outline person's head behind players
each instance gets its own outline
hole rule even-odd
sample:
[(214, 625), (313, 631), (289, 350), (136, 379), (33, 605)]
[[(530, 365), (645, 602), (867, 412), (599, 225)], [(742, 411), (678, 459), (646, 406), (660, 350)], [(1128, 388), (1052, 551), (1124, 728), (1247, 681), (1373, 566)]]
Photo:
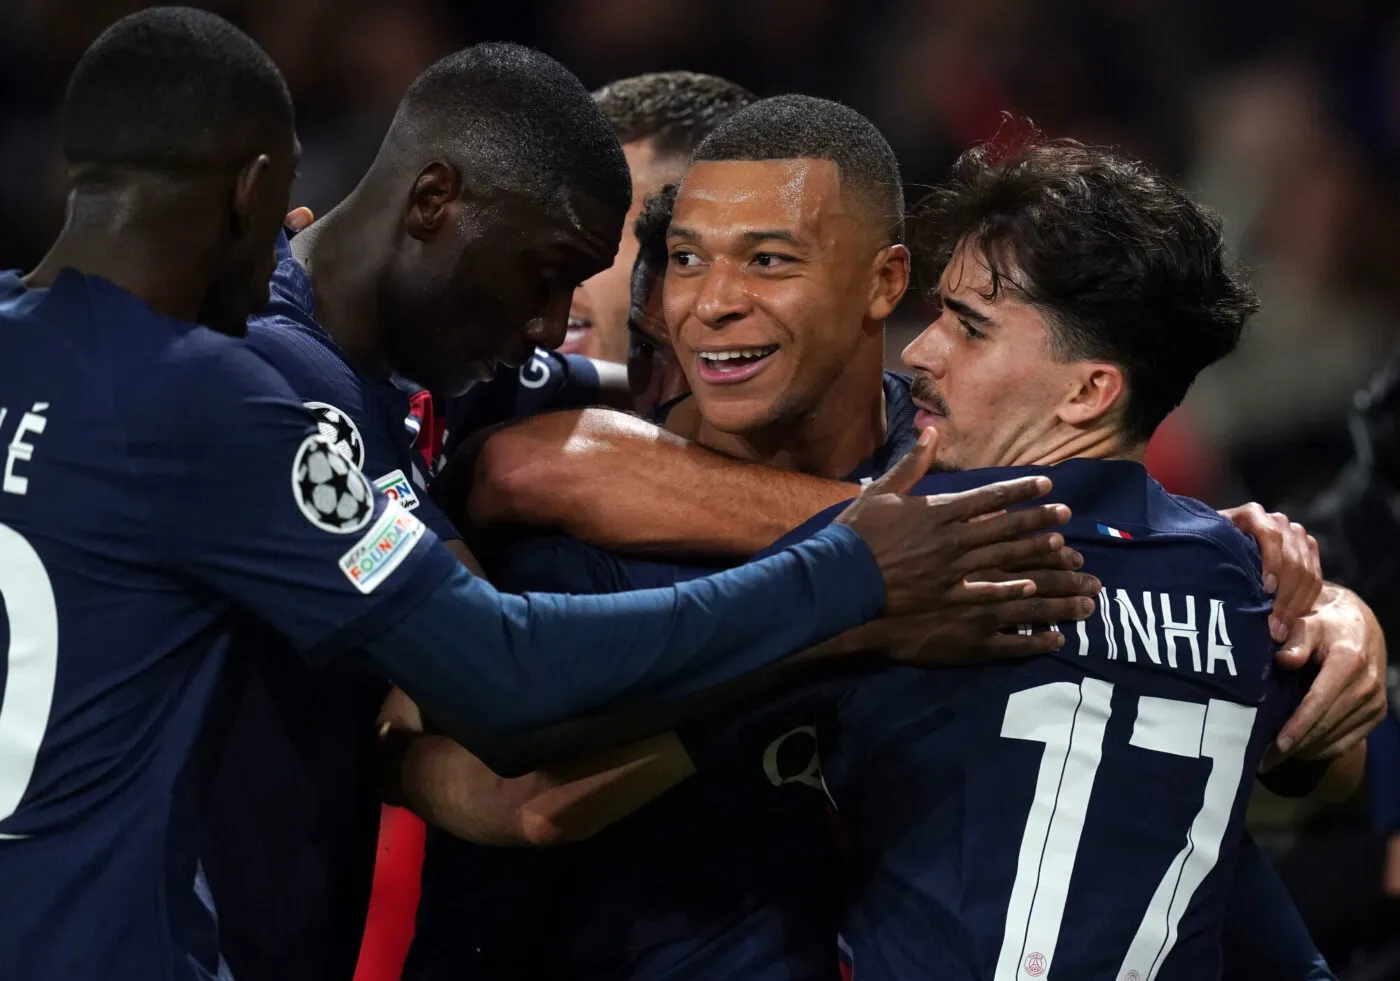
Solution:
[(628, 353), (627, 326), (629, 279), (638, 245), (629, 227), (640, 214), (642, 203), (665, 184), (679, 182), (692, 151), (720, 122), (756, 99), (747, 89), (720, 77), (690, 72), (676, 71), (643, 75), (616, 81), (596, 91), (593, 97), (622, 144), (632, 179), (633, 201), (619, 251), (611, 267), (582, 283), (574, 295), (567, 338), (563, 349), (606, 360), (622, 362)]
[(678, 189), (677, 184), (668, 184), (646, 199), (633, 228), (637, 243), (637, 255), (632, 268), (628, 320), (629, 345), (627, 366), (634, 411), (644, 414), (685, 394), (690, 388), (676, 358), (665, 323), (661, 287), (668, 260), (666, 238)]
[(298, 153), (292, 103), (282, 75), (266, 53), (250, 38), (218, 16), (181, 6), (148, 9), (120, 20), (103, 32), (83, 54), (69, 81), (62, 119), (62, 148), (70, 168), (72, 188), (64, 236), (91, 239), (96, 249), (109, 236), (136, 234), (149, 244), (149, 255), (139, 257), (191, 282), (166, 282), (156, 292), (182, 294), (194, 288), (202, 298), (197, 321), (228, 334), (243, 334), (249, 314), (267, 304), (276, 234), (286, 210)]
[(516, 44), (476, 44), (438, 61), (418, 76), (404, 97), (377, 158), (357, 195), (368, 189), (392, 218), (390, 253), (380, 275), (378, 294), (382, 340), (396, 370), (431, 389), (452, 395), (489, 373), (494, 362), (523, 363), (535, 346), (555, 347), (563, 340), (572, 288), (612, 262), (631, 201), (626, 159), (610, 126), (578, 79), (551, 57)]
[(903, 202), (898, 164), (888, 143), (869, 120), (844, 105), (807, 96), (791, 95), (762, 100), (728, 118), (697, 149), (678, 195), (668, 237), (671, 260), (665, 280), (665, 317), (675, 350), (707, 423), (722, 432), (751, 434), (778, 423), (811, 416), (823, 400), (839, 404), (846, 392), (878, 392), (883, 359), (883, 321), (892, 313), (908, 283), (908, 254), (902, 244)]
[(917, 425), (934, 425), (939, 432), (938, 463), (950, 469), (1055, 463), (1073, 457), (1138, 458), (1156, 427), (1183, 399), (1199, 371), (1231, 352), (1258, 303), (1250, 287), (1233, 269), (1217, 216), (1140, 162), (1067, 140), (1030, 143), (1002, 161), (986, 145), (963, 153), (951, 175), (915, 209), (913, 240), (918, 267), (937, 287), (940, 315), (904, 352), (905, 363), (915, 371), (913, 393), (921, 408)]

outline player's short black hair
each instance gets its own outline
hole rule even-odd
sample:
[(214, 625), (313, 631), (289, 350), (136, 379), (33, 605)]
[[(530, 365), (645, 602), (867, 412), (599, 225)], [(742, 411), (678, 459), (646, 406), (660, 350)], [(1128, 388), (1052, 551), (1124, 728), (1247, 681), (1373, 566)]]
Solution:
[(756, 97), (744, 87), (721, 77), (686, 71), (673, 71), (646, 74), (615, 81), (597, 90), (592, 96), (623, 144), (644, 140), (650, 141), (654, 152), (661, 157), (688, 157), (705, 137), (730, 115), (754, 102)]
[(206, 170), (241, 164), (240, 156), (262, 148), (257, 141), (289, 131), (294, 127), (293, 105), (284, 80), (273, 61), (251, 38), (217, 15), (185, 7), (158, 7), (138, 12), (116, 22), (98, 37), (79, 60), (68, 85), (62, 125), (62, 148), (74, 168), (129, 168), (176, 173)]
[(392, 130), (415, 145), (462, 154), (476, 175), (552, 200), (563, 189), (580, 192), (597, 204), (628, 210), (631, 199), (631, 180), (617, 136), (579, 79), (556, 60), (536, 50), (510, 43), (485, 43), (468, 47), (431, 64), (412, 84), (402, 101)]
[(1246, 321), (1259, 308), (1257, 298), (1225, 247), (1218, 215), (1191, 200), (1181, 188), (1138, 161), (1071, 140), (1034, 140), (1002, 159), (1003, 150), (986, 144), (966, 151), (955, 164), (950, 177), (914, 209), (914, 253), (921, 282), (935, 284), (961, 241), (979, 247), (991, 270), (991, 299), (1004, 288), (1040, 308), (1053, 332), (1057, 356), (1067, 359), (1101, 359), (1120, 365), (1127, 379), (1125, 431), (1134, 441), (1144, 441), (1182, 400), (1199, 372), (1235, 349)]
[(631, 304), (628, 323), (640, 325), (643, 311), (664, 274), (668, 263), (667, 235), (679, 186), (673, 183), (665, 185), (647, 198), (634, 224), (634, 232), (638, 242), (638, 251), (631, 274)]
[(728, 117), (697, 147), (693, 161), (816, 159), (833, 161), (838, 168), (842, 187), (858, 194), (888, 230), (891, 242), (902, 240), (904, 201), (898, 161), (888, 142), (871, 121), (857, 111), (840, 103), (804, 95), (786, 95), (760, 100)]

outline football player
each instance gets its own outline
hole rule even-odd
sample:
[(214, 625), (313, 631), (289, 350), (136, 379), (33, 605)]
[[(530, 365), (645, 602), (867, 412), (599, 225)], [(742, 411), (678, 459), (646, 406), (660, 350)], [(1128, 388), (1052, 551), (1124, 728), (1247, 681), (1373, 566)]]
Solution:
[[(262, 49), (219, 17), (186, 8), (152, 8), (120, 21), (95, 40), (73, 73), (65, 104), (63, 142), (73, 182), (64, 229), (35, 271), (0, 276), (0, 428), (7, 450), (0, 486), (0, 586), (5, 657), (0, 729), (0, 977), (76, 979), (210, 978), (225, 972), (202, 868), (206, 766), (194, 749), (226, 659), (243, 664), (270, 625), (285, 656), (352, 673), (366, 662), (427, 704), (438, 721), (507, 772), (531, 761), (519, 754), (527, 730), (625, 698), (661, 697), (723, 682), (884, 612), (904, 615), (935, 601), (956, 621), (968, 604), (1022, 596), (1032, 583), (959, 586), (968, 566), (1058, 554), (1058, 534), (1022, 535), (1064, 522), (1064, 509), (1047, 505), (970, 524), (967, 519), (1046, 492), (1046, 480), (1023, 480), (940, 503), (877, 491), (862, 497), (842, 528), (771, 562), (670, 589), (612, 597), (505, 596), (471, 575), (415, 514), (369, 482), (257, 349), (241, 338), (250, 312), (264, 306), (298, 151), (291, 103), (283, 78)], [(570, 198), (572, 216), (550, 240), (561, 263), (610, 260), (629, 198), (625, 163), (607, 124), (598, 117), (599, 150), (612, 161), (596, 201)], [(449, 147), (431, 161), (403, 164), (425, 175), (397, 226), (423, 250), (440, 242), (425, 270), (454, 266), (459, 249), (434, 238), (451, 224), (451, 241), (474, 219)], [(515, 330), (446, 337), (448, 381), (526, 348), (532, 327), (502, 316)], [(551, 309), (561, 329), (569, 292), (498, 295), (498, 302)], [(550, 92), (566, 98), (578, 83), (551, 62), (535, 64)]]

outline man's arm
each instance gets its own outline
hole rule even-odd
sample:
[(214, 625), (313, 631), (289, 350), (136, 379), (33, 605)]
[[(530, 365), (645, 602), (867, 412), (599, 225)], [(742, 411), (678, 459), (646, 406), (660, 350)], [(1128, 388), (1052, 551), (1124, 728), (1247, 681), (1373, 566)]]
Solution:
[[(675, 553), (750, 556), (826, 507), (855, 498), (858, 487), (730, 459), (700, 447), (636, 417), (604, 408), (538, 415), (486, 433), (462, 448), (434, 484), (434, 497), (460, 528), (518, 524), (558, 530), (601, 547), (638, 554)], [(723, 522), (713, 521), (714, 514), (726, 515)]]
[(686, 746), (673, 731), (659, 737), (643, 737), (748, 706), (773, 692), (804, 683), (808, 685), (800, 699), (824, 698), (831, 685), (817, 686), (820, 679), (844, 680), (878, 662), (851, 657), (864, 649), (889, 649), (891, 659), (952, 666), (1001, 657), (1031, 656), (1052, 650), (1059, 633), (1049, 632), (1027, 637), (999, 634), (993, 625), (1008, 627), (1029, 622), (1065, 622), (1089, 617), (1099, 584), (1092, 576), (1067, 570), (1028, 572), (1037, 587), (1037, 596), (998, 604), (960, 619), (915, 616), (867, 624), (769, 669), (687, 699), (640, 706), (607, 718), (579, 719), (529, 734), (529, 755), (540, 759), (570, 755), (568, 763), (546, 766), (519, 780), (502, 780), (470, 752), (446, 737), (420, 734), (422, 726), (415, 705), (397, 690), (385, 704), (386, 799), (407, 804), (426, 820), (458, 836), (484, 844), (548, 844), (580, 840), (629, 815), (694, 774), (697, 768)]
[(1341, 756), (1361, 741), (1384, 717), (1387, 710), (1385, 636), (1372, 610), (1354, 592), (1329, 583), (1311, 612), (1295, 622), (1277, 656), (1277, 663), (1286, 669), (1298, 669), (1310, 664), (1319, 664), (1318, 674), (1296, 711), (1281, 730), (1269, 758), (1270, 763), (1289, 757), (1304, 759), (1329, 759)]

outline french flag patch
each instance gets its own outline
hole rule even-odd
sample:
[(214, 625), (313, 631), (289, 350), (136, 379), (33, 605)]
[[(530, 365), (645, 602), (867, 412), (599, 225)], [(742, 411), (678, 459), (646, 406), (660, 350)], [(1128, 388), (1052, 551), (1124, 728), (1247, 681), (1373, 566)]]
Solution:
[(1110, 527), (1102, 524), (1098, 524), (1097, 529), (1100, 534), (1114, 538), (1128, 540), (1132, 540), (1133, 536), (1127, 532), (1120, 529)]

